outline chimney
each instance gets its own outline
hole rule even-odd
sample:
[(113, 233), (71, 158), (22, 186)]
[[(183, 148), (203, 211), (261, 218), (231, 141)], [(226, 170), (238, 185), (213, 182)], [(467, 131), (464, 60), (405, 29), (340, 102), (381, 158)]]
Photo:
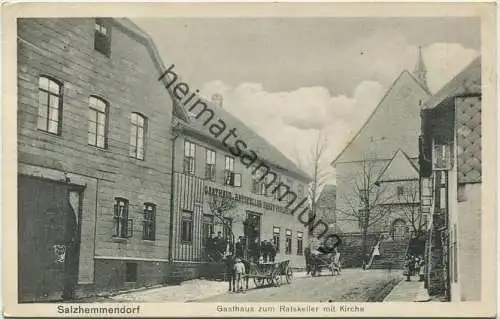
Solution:
[(220, 94), (217, 93), (212, 95), (212, 101), (216, 106), (218, 108), (222, 108), (223, 106), (223, 98), (221, 94)]

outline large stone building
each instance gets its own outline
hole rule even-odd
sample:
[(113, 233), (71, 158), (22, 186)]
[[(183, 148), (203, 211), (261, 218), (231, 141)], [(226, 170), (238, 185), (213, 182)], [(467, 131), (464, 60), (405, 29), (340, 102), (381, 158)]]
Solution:
[[(418, 166), (418, 137), (420, 133), (420, 113), (423, 102), (427, 100), (430, 94), (426, 84), (426, 70), (420, 53), (419, 58), (413, 74), (405, 70), (400, 74), (359, 131), (332, 163), (336, 171), (337, 195), (337, 222), (344, 233), (360, 232), (367, 225), (368, 232), (383, 232), (395, 239), (408, 238), (415, 225), (420, 226), (420, 217), (412, 221), (411, 215), (416, 217), (419, 209)], [(365, 219), (365, 211), (370, 211), (370, 216)]]
[(125, 19), (19, 19), (18, 24), (18, 141), (19, 251), (19, 300), (24, 301), (56, 299), (63, 293), (69, 299), (73, 293), (84, 294), (94, 291), (132, 287), (163, 281), (168, 263), (168, 235), (170, 196), (170, 124), (172, 111), (172, 100), (164, 86), (157, 78), (164, 67), (150, 39), (134, 25)]
[[(230, 194), (238, 202), (240, 215), (252, 215), (260, 222), (257, 237), (261, 239), (271, 239), (280, 244), (279, 258), (293, 259), (293, 263), (300, 265), (304, 232), (295, 216), (283, 212), (283, 203), (255, 193), (250, 172), (204, 132), (175, 100), (167, 78), (159, 79), (166, 69), (150, 37), (127, 19), (60, 18), (56, 19), (18, 19), (18, 230), (19, 298), (20, 302), (67, 299), (109, 290), (126, 289), (162, 283), (198, 275), (204, 230), (217, 226), (205, 207), (205, 194)], [(243, 124), (224, 112), (250, 145), (254, 144), (266, 163), (302, 196), (308, 178), (280, 153)], [(235, 221), (233, 229), (237, 236), (243, 233), (242, 224)], [(178, 122), (184, 123), (180, 133), (171, 127)]]
[(422, 116), (422, 130), (420, 160), (420, 172), (422, 192), (422, 211), (430, 213), (431, 219), (427, 255), (427, 276), (426, 283), (430, 295), (443, 297), (452, 301), (481, 301), (481, 183), (482, 179), (481, 142), (481, 58), (479, 57), (468, 66), (426, 102)]

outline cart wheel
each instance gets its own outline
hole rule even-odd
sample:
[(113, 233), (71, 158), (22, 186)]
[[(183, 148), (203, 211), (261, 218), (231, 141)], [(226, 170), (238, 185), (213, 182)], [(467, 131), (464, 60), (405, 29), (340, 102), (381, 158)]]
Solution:
[(262, 278), (254, 278), (254, 283), (257, 288), (259, 288), (263, 286), (264, 284), (264, 279)]
[(281, 275), (277, 274), (279, 275), (274, 275), (276, 276), (272, 279), (275, 287), (277, 287), (281, 285)]
[(293, 278), (293, 272), (291, 268), (289, 266), (286, 271), (286, 279), (287, 283), (291, 283), (291, 282)]

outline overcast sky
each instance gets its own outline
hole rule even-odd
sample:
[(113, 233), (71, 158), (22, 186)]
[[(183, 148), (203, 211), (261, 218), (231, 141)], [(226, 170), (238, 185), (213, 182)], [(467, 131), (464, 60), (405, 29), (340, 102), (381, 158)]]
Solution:
[(297, 152), (306, 157), (318, 131), (323, 130), (329, 138), (328, 163), (342, 150), (347, 139), (357, 131), (391, 84), (403, 70), (413, 71), (417, 58), (417, 46), (422, 45), (424, 60), (428, 69), (428, 81), (431, 91), (435, 92), (480, 53), (480, 25), (478, 19), (468, 18), (259, 18), (252, 19), (199, 18), (134, 19), (137, 24), (152, 36), (166, 65), (175, 64), (175, 71), (194, 89), (198, 89), (209, 98), (214, 93), (222, 93), (225, 108), (258, 132), (292, 160), (296, 160)]

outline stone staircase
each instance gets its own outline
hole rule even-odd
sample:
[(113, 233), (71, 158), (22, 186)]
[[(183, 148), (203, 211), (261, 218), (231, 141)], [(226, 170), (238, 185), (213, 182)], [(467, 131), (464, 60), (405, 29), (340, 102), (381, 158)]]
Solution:
[(407, 240), (385, 240), (380, 243), (379, 252), (380, 250), (380, 255), (375, 258), (369, 268), (372, 269), (383, 269), (387, 268), (398, 269), (403, 269), (404, 265), (405, 257), (407, 252), (409, 241)]

